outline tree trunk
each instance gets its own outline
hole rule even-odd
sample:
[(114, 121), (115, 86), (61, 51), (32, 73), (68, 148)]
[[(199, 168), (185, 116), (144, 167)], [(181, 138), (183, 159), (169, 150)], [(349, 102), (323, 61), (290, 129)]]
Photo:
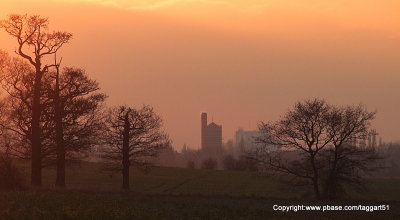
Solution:
[(40, 101), (41, 91), (41, 85), (42, 73), (40, 67), (36, 67), (36, 72), (34, 84), (33, 99), (32, 109), (31, 116), (32, 117), (31, 126), (32, 131), (31, 136), (32, 151), (31, 152), (31, 184), (35, 186), (40, 186), (42, 177), (42, 170), (41, 135), (40, 121), (41, 113), (41, 105)]
[(315, 176), (313, 179), (313, 183), (314, 191), (316, 199), (321, 199), (319, 188), (318, 183), (318, 177), (316, 178)]
[(316, 199), (321, 199), (319, 188), (319, 184), (318, 177), (319, 179), (318, 170), (315, 164), (315, 154), (313, 154), (310, 159), (311, 165), (313, 169), (314, 174), (313, 177), (312, 182), (313, 180), (313, 186)]
[(338, 152), (339, 148), (335, 146), (335, 153), (332, 168), (331, 166), (330, 171), (327, 179), (325, 185), (325, 189), (324, 196), (329, 199), (335, 199), (337, 196), (337, 190), (336, 173), (337, 165), (339, 161)]
[(125, 190), (129, 190), (130, 186), (129, 185), (129, 170), (130, 164), (129, 157), (129, 134), (130, 130), (129, 113), (126, 113), (124, 123), (123, 143), (123, 147), (122, 151), (123, 155), (123, 159), (122, 163), (123, 167), (122, 173), (123, 171), (123, 189)]
[(125, 163), (123, 163), (123, 188), (124, 190), (128, 190), (130, 189), (129, 178), (129, 164)]
[(55, 88), (54, 101), (55, 115), (56, 137), (56, 141), (57, 163), (57, 167), (56, 186), (59, 187), (65, 187), (65, 147), (63, 137), (64, 137), (62, 121), (62, 109), (60, 97), (59, 78), (59, 69), (57, 65), (57, 67)]

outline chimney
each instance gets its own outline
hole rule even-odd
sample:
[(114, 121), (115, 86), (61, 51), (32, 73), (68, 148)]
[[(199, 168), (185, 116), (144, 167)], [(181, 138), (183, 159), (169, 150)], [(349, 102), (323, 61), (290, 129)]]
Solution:
[(203, 150), (205, 146), (205, 140), (206, 134), (205, 136), (207, 125), (207, 113), (202, 113), (201, 116), (201, 147)]

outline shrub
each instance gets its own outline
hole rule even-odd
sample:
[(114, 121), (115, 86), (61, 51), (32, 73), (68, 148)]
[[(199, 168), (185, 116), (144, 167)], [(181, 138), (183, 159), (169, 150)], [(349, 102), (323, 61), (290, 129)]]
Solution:
[(195, 167), (195, 162), (191, 160), (187, 162), (187, 168), (192, 169), (196, 168)]
[(204, 160), (202, 164), (202, 168), (205, 169), (216, 169), (217, 165), (217, 161), (215, 159), (211, 158)]
[(21, 189), (23, 184), (23, 180), (21, 175), (19, 171), (15, 165), (13, 164), (12, 160), (9, 156), (0, 154), (0, 190), (12, 190)]
[(238, 160), (233, 157), (232, 155), (228, 155), (224, 157), (223, 162), (223, 166), (225, 170), (237, 170), (238, 168), (237, 163), (238, 165)]
[(244, 156), (242, 156), (237, 159), (230, 155), (228, 155), (224, 157), (223, 164), (225, 170), (232, 170), (251, 171), (256, 171), (258, 170), (257, 163), (253, 160), (249, 159)]

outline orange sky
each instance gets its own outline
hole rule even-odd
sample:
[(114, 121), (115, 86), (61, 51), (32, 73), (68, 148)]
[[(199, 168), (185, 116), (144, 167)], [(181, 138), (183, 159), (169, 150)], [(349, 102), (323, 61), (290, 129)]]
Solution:
[[(385, 141), (400, 141), (400, 12), (400, 1), (393, 0), (230, 0), (29, 0), (0, 0), (0, 18), (12, 13), (39, 14), (50, 18), (52, 29), (69, 31), (75, 35), (73, 41), (62, 50), (65, 64), (84, 68), (97, 80), (108, 95), (110, 104), (125, 104), (132, 105), (151, 104), (163, 116), (166, 128), (178, 150), (186, 142), (192, 149), (200, 146), (200, 112), (207, 111), (217, 124), (222, 124), (224, 141), (230, 139), (237, 128), (254, 129), (259, 120), (277, 120), (295, 101), (307, 98), (319, 97), (336, 104), (352, 104), (365, 103), (371, 110), (378, 109), (378, 114), (374, 125)], [(16, 43), (1, 30), (0, 35), (0, 48), (12, 52)]]

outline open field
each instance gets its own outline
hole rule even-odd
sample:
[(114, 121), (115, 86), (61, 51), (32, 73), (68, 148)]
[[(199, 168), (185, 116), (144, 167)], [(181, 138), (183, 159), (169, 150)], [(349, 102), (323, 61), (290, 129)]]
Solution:
[[(238, 218), (255, 219), (286, 218), (335, 219), (339, 216), (343, 219), (375, 219), (380, 218), (395, 219), (400, 217), (400, 179), (369, 179), (370, 193), (351, 193), (351, 197), (343, 201), (313, 201), (312, 195), (307, 189), (290, 187), (282, 183), (275, 177), (262, 177), (253, 173), (232, 171), (193, 170), (189, 169), (157, 167), (147, 174), (137, 170), (131, 170), (131, 192), (120, 191), (121, 179), (120, 174), (103, 171), (103, 164), (93, 163), (83, 163), (68, 168), (67, 174), (67, 190), (58, 190), (53, 187), (55, 175), (54, 169), (45, 169), (43, 180), (44, 184), (43, 189), (30, 189), (19, 192), (0, 192), (0, 215), (2, 219), (135, 219), (139, 218), (152, 219), (227, 219)], [(271, 210), (274, 204), (283, 205), (360, 205), (390, 205), (390, 211), (377, 211), (373, 212), (357, 211), (338, 212), (302, 211), (285, 213)], [(27, 182), (29, 178), (28, 167), (22, 165)]]

